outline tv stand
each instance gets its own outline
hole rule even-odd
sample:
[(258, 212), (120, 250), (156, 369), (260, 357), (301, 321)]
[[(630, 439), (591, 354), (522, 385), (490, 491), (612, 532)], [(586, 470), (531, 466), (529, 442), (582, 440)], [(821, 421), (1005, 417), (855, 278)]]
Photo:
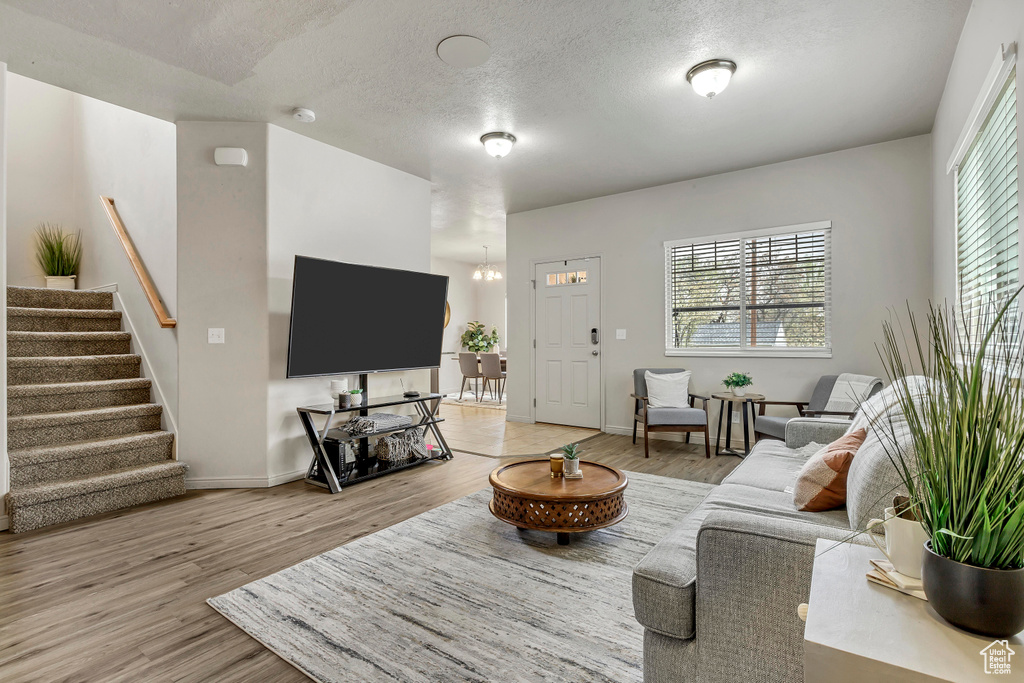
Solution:
[[(341, 492), (342, 486), (374, 478), (416, 466), (429, 461), (451, 460), (453, 455), (438, 426), (444, 420), (436, 415), (443, 395), (436, 393), (423, 393), (413, 397), (398, 395), (371, 399), (367, 394), (369, 377), (363, 373), (360, 377), (363, 401), (360, 405), (336, 409), (333, 403), (299, 407), (297, 411), (313, 454), (305, 479), (309, 483), (329, 489), (333, 493)], [(429, 430), (437, 442), (438, 448), (433, 449), (427, 457), (419, 457), (398, 463), (381, 463), (369, 454), (369, 441), (371, 437), (422, 427)], [(362, 416), (368, 415), (370, 410), (408, 404), (414, 405), (420, 417), (419, 421), (402, 427), (351, 436), (331, 428), (335, 419), (339, 414), (357, 412)], [(325, 447), (325, 442), (337, 447), (342, 455), (336, 463), (332, 463)], [(349, 463), (345, 457), (346, 444), (351, 444), (356, 452), (354, 461)], [(326, 415), (322, 428), (318, 430), (313, 420), (314, 415)]]

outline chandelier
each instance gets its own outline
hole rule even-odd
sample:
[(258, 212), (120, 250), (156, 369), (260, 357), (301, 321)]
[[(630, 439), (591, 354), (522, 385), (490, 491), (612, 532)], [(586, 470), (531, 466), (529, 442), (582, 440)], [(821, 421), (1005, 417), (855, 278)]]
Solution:
[(473, 275), (473, 280), (484, 280), (486, 281), (501, 280), (502, 276), (501, 272), (489, 264), (487, 252), (488, 247), (484, 245), (485, 255), (485, 259), (483, 263), (478, 265)]

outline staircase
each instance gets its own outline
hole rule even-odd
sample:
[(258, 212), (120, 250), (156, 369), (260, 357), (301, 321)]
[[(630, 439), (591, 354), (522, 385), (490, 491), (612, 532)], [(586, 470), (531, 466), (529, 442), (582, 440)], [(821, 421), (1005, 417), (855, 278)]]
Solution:
[(186, 465), (172, 458), (173, 433), (161, 430), (162, 405), (151, 403), (151, 381), (140, 377), (141, 357), (130, 352), (131, 334), (121, 331), (121, 312), (113, 310), (112, 293), (7, 287), (8, 352), (8, 449), (10, 468), (10, 491), (5, 499), (11, 532), (16, 533), (183, 494)]

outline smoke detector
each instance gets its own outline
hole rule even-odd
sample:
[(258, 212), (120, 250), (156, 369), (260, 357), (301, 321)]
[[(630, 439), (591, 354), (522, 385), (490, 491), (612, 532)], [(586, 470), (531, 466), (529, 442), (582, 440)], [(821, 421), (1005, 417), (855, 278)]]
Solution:
[(300, 107), (292, 110), (292, 115), (295, 120), (305, 123), (311, 123), (315, 121), (316, 117), (315, 112), (309, 109)]

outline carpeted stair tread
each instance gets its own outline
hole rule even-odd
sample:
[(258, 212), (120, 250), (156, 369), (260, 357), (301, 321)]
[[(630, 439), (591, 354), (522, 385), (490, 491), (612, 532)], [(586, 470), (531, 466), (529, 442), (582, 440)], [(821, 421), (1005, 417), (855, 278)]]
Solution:
[(147, 415), (160, 414), (162, 410), (162, 406), (158, 404), (147, 403), (138, 405), (120, 406), (56, 413), (33, 414), (9, 417), (8, 422), (8, 430), (12, 431), (54, 425), (69, 425), (97, 421), (101, 421)]
[(141, 367), (141, 356), (134, 354), (107, 354), (86, 356), (44, 356), (8, 358), (8, 385), (55, 383), (64, 383), (70, 381), (86, 381), (112, 379), (138, 378)]
[(76, 290), (63, 290), (8, 286), (7, 291), (7, 307), (34, 308), (86, 309), (113, 309), (113, 292), (82, 291)]
[(125, 354), (130, 351), (131, 333), (119, 331), (81, 331), (77, 332), (57, 331), (9, 331), (8, 336), (8, 357), (65, 357), (116, 354)]
[(8, 448), (15, 449), (105, 438), (157, 430), (161, 428), (162, 405), (156, 404), (138, 404), (85, 410), (15, 416), (8, 419)]
[(172, 477), (183, 476), (187, 469), (186, 464), (176, 461), (148, 464), (65, 481), (11, 489), (7, 495), (7, 503), (10, 508), (21, 506), (30, 506), (128, 486), (138, 483)]
[(20, 464), (61, 461), (66, 459), (82, 457), (147, 446), (153, 444), (168, 445), (173, 442), (173, 433), (165, 431), (151, 431), (110, 438), (67, 443), (56, 445), (39, 446), (10, 450), (8, 454), (12, 466)]
[(8, 387), (8, 416), (50, 413), (127, 405), (151, 403), (151, 380), (142, 378), (130, 378), (64, 383), (42, 384), (22, 384)]
[(152, 382), (147, 378), (129, 378), (78, 382), (29, 385), (18, 385), (8, 387), (8, 399), (31, 396), (60, 395), (141, 388), (150, 389)]
[(7, 309), (7, 331), (120, 331), (122, 315), (120, 311), (100, 309), (71, 309), (11, 307)]

